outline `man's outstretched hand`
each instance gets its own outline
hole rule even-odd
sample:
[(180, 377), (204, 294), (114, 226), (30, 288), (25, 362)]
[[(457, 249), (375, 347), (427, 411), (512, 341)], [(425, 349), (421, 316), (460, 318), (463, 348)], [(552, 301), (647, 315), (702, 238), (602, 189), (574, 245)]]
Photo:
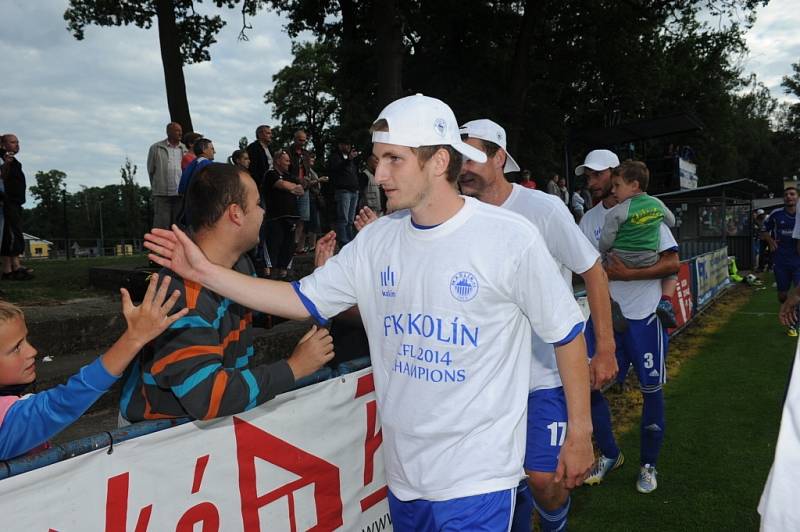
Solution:
[(180, 229), (174, 224), (171, 230), (155, 228), (149, 233), (145, 234), (144, 246), (152, 252), (148, 256), (151, 261), (171, 270), (186, 280), (202, 283), (203, 277), (213, 266), (198, 246)]

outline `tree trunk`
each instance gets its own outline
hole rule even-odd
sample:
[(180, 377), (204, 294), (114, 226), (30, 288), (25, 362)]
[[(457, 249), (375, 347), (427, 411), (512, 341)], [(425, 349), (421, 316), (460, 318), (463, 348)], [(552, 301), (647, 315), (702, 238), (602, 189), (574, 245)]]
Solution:
[(187, 96), (183, 70), (183, 60), (181, 55), (176, 21), (173, 0), (156, 0), (156, 12), (158, 20), (158, 26), (159, 38), (166, 88), (168, 105), (171, 121), (181, 124), (184, 133), (193, 131)]
[(377, 92), (376, 96), (378, 108), (382, 108), (391, 102), (401, 97), (403, 93), (402, 82), (403, 49), (402, 36), (402, 21), (400, 17), (398, 0), (375, 0), (373, 11), (376, 45), (376, 55), (378, 59), (377, 80)]
[(507, 132), (507, 147), (511, 153), (516, 153), (523, 126), (525, 102), (529, 81), (528, 74), (528, 62), (533, 35), (536, 22), (537, 14), (533, 8), (540, 3), (533, 0), (526, 0), (525, 5), (525, 10), (510, 67), (510, 74), (506, 114)]
[(335, 57), (338, 67), (336, 84), (339, 88), (340, 96), (340, 134), (347, 134), (364, 126), (358, 122), (358, 106), (357, 97), (352, 87), (353, 80), (358, 79), (359, 73), (356, 50), (358, 45), (356, 37), (356, 6), (353, 0), (339, 0), (340, 11), (342, 23), (341, 43)]

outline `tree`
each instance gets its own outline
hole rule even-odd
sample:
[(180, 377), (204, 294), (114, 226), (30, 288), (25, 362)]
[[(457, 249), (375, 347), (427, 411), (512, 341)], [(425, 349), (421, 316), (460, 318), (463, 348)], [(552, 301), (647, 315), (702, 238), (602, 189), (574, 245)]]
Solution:
[(329, 43), (317, 41), (292, 45), (294, 59), (291, 65), (285, 67), (273, 76), (274, 87), (264, 95), (265, 103), (274, 105), (273, 114), (284, 124), (283, 131), (288, 126), (293, 129), (304, 128), (313, 144), (316, 156), (321, 162), (324, 158), (324, 147), (332, 134), (331, 127), (334, 119), (340, 109), (339, 102), (333, 95), (334, 72), (336, 67)]
[[(153, 19), (157, 22), (168, 104), (171, 120), (182, 125), (184, 133), (193, 131), (183, 72), (183, 65), (210, 60), (209, 48), (216, 40), (216, 36), (225, 24), (219, 15), (209, 16), (195, 13), (193, 0), (70, 0), (64, 16), (68, 29), (78, 41), (83, 39), (86, 25), (117, 26), (134, 24), (138, 27), (148, 29), (152, 27)], [(243, 27), (239, 38), (246, 39), (244, 32), (247, 27), (246, 17), (255, 15), (265, 2), (264, 0), (211, 0), (219, 8), (232, 8), (241, 3)]]
[(45, 238), (59, 236), (63, 236), (64, 202), (66, 173), (54, 169), (46, 172), (40, 171), (35, 174), (36, 184), (30, 187), (30, 191), (33, 197), (37, 199), (39, 203), (37, 207), (43, 221), (39, 226)]
[[(784, 76), (782, 82), (785, 93), (793, 95), (800, 98), (800, 62), (792, 64), (793, 74), (790, 76)], [(800, 101), (789, 106), (788, 112), (786, 118), (787, 124), (790, 129), (800, 135)]]
[(126, 234), (134, 238), (138, 238), (142, 236), (144, 232), (140, 216), (140, 203), (138, 195), (138, 187), (136, 181), (137, 165), (136, 167), (127, 156), (123, 165), (120, 170), (122, 184), (121, 191), (121, 199), (124, 215)]

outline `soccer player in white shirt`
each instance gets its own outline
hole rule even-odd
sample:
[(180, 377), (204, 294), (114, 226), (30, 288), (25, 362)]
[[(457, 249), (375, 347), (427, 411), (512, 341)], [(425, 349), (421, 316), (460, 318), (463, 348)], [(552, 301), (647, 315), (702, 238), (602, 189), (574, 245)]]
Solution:
[[(505, 177), (505, 173), (519, 171), (519, 167), (506, 149), (506, 133), (501, 126), (488, 119), (469, 121), (461, 127), (462, 140), (485, 153), (488, 159), (484, 164), (471, 159), (465, 163), (459, 181), (461, 193), (520, 214), (537, 227), (549, 251), (560, 267), (565, 283), (571, 287), (573, 271), (582, 276), (585, 282), (589, 304), (595, 323), (595, 355), (591, 363), (591, 385), (596, 390), (615, 379), (617, 369), (614, 340), (611, 324), (608, 283), (597, 251), (581, 232), (564, 203), (557, 196), (511, 184)], [(559, 460), (570, 460), (575, 448), (570, 445), (573, 437), (583, 438), (582, 432), (588, 428), (579, 419), (589, 408), (589, 389), (573, 370), (576, 365), (587, 364), (584, 359), (557, 360), (552, 345), (544, 342), (533, 333), (533, 353), (528, 401), (526, 452), (525, 467), (533, 499), (528, 491), (522, 491), (517, 501), (513, 532), (530, 530), (531, 505), (535, 505), (541, 516), (540, 526), (543, 531), (566, 529), (570, 490), (561, 482), (555, 480)]]
[[(606, 261), (606, 271), (610, 280), (609, 289), (612, 297), (619, 305), (628, 326), (625, 332), (615, 334), (617, 359), (621, 371), (618, 380), (623, 379), (629, 365), (633, 365), (639, 381), (643, 399), (641, 426), (641, 440), (640, 469), (635, 488), (642, 493), (650, 493), (657, 488), (656, 463), (662, 443), (665, 428), (663, 386), (666, 380), (666, 360), (668, 336), (655, 312), (662, 295), (661, 279), (677, 273), (680, 265), (677, 250), (677, 243), (668, 228), (662, 224), (659, 251), (661, 255), (657, 264), (646, 268), (632, 269), (625, 267), (621, 260), (609, 254)], [(581, 218), (580, 228), (593, 245), (598, 246), (606, 214), (617, 203), (611, 192), (611, 169), (619, 165), (618, 156), (607, 150), (594, 150), (588, 154), (584, 163), (576, 168), (575, 175), (587, 175), (587, 184), (595, 200), (601, 200)], [(591, 400), (594, 435), (601, 454), (586, 483), (595, 484), (601, 482), (607, 473), (623, 464), (624, 458), (617, 445), (611, 429), (611, 417), (607, 401), (600, 391), (593, 391)], [(587, 341), (592, 355), (593, 319), (587, 325)]]
[[(417, 94), (395, 101), (383, 110), (373, 126), (373, 152), (379, 161), (375, 177), (386, 193), (391, 214), (378, 219), (313, 274), (294, 284), (250, 278), (211, 264), (181, 231), (155, 231), (147, 236), (153, 259), (181, 275), (252, 308), (295, 319), (313, 317), (320, 323), (357, 303), (368, 334), (377, 400), (382, 423), (385, 462), (393, 527), (397, 530), (508, 530), (518, 483), (522, 478), (532, 328), (543, 341), (553, 343), (560, 358), (584, 358), (583, 317), (565, 282), (554, 282), (560, 275), (535, 226), (514, 213), (459, 196), (455, 186), (464, 156), (485, 161), (485, 154), (461, 142), (455, 117), (446, 103)], [(569, 462), (561, 473), (567, 487), (579, 484), (592, 462)], [(589, 381), (588, 366), (583, 366), (580, 378)]]

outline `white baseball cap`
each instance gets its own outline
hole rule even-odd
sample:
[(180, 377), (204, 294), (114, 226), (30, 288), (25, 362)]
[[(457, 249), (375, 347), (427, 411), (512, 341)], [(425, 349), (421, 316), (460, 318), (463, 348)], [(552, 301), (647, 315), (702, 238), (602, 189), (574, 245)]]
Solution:
[(415, 148), (424, 146), (449, 145), (466, 157), (479, 162), (485, 162), (487, 158), (485, 153), (465, 143), (461, 140), (457, 121), (450, 107), (440, 100), (419, 94), (395, 100), (383, 109), (376, 121), (383, 119), (388, 122), (388, 131), (375, 131), (372, 135), (372, 142), (390, 144)]
[(588, 168), (596, 171), (600, 171), (619, 166), (620, 162), (616, 154), (609, 150), (601, 149), (597, 150), (594, 150), (588, 153), (583, 164), (575, 168), (575, 176), (582, 176), (586, 168)]
[(468, 122), (460, 127), (460, 135), (465, 135), (471, 138), (475, 138), (491, 142), (501, 147), (506, 154), (506, 161), (503, 170), (505, 173), (521, 171), (518, 165), (506, 149), (506, 137), (505, 130), (498, 124), (488, 119), (480, 119)]
[(756, 212), (757, 215), (760, 215), (765, 214), (765, 210), (763, 209), (758, 209)]

